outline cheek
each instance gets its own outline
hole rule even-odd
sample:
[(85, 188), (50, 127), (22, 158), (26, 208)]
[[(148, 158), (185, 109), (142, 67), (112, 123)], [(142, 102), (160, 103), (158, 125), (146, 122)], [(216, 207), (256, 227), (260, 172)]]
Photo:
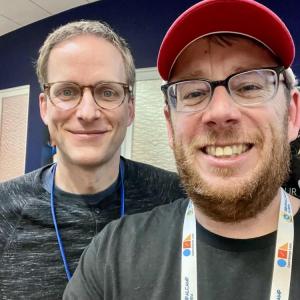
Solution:
[(180, 141), (184, 143), (190, 143), (195, 137), (200, 135), (201, 128), (200, 123), (200, 121), (199, 121), (191, 115), (192, 116), (187, 116), (183, 118), (177, 118), (177, 119), (173, 121), (173, 131), (175, 139), (175, 141)]
[(59, 127), (65, 123), (70, 119), (71, 113), (69, 112), (64, 111), (60, 111), (52, 109), (53, 110), (48, 110), (47, 114), (48, 122), (48, 126), (50, 130), (50, 128), (53, 130), (58, 127)]
[(119, 107), (119, 109), (108, 111), (106, 115), (107, 120), (113, 124), (117, 125), (117, 126), (126, 128), (128, 123), (129, 117), (129, 110), (128, 106), (124, 107)]
[(272, 139), (272, 135), (281, 134), (283, 133), (287, 124), (286, 113), (286, 107), (285, 107), (279, 103), (270, 101), (263, 106), (253, 109), (249, 109), (244, 112), (244, 128), (245, 132), (250, 131), (256, 131), (266, 140)]
[(286, 107), (282, 107), (279, 109), (274, 111), (273, 117), (272, 120), (268, 121), (270, 122), (270, 126), (273, 131), (273, 134), (276, 135), (282, 135), (282, 137), (283, 139), (288, 136), (288, 114), (287, 109)]

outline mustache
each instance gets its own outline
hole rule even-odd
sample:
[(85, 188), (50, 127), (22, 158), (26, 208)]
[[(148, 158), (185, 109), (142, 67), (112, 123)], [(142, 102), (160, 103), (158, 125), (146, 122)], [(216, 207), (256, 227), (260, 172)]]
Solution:
[(203, 148), (207, 146), (223, 145), (244, 144), (254, 144), (259, 147), (263, 145), (263, 138), (262, 134), (256, 131), (255, 133), (247, 132), (237, 128), (229, 127), (230, 128), (225, 128), (221, 130), (218, 130), (211, 128), (207, 130), (200, 135), (196, 136), (191, 142), (190, 149), (199, 150), (197, 149)]

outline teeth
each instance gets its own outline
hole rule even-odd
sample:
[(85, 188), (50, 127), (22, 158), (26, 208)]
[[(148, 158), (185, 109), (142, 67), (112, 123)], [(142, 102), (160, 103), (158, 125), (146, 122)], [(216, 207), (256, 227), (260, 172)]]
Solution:
[(233, 154), (237, 154), (240, 153), (239, 148), (241, 146), (234, 145), (233, 147), (232, 145), (232, 150)]
[(208, 146), (210, 147), (207, 147), (207, 153), (214, 156), (216, 155), (216, 148), (212, 146)]
[(223, 156), (223, 148), (219, 147), (217, 147), (216, 150), (216, 154), (214, 155), (219, 156)]
[(226, 146), (223, 150), (223, 155), (227, 156), (231, 156), (233, 153), (233, 148), (229, 146)]
[(218, 157), (227, 156), (238, 155), (243, 153), (247, 151), (249, 147), (245, 144), (240, 144), (238, 145), (234, 145), (222, 147), (218, 146), (217, 147), (213, 146), (207, 146), (206, 149), (205, 148), (207, 154)]

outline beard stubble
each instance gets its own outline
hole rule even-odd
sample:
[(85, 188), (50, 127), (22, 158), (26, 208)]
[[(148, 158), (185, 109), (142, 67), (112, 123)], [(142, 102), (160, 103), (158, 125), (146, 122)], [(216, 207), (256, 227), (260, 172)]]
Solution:
[[(223, 130), (221, 134), (212, 129), (208, 131), (206, 135), (199, 138), (195, 138), (186, 150), (182, 144), (175, 139), (174, 144), (174, 152), (178, 171), (188, 195), (196, 207), (213, 220), (221, 222), (233, 223), (252, 218), (267, 208), (276, 195), (279, 188), (288, 176), (290, 165), (290, 146), (287, 137), (287, 113), (280, 131), (279, 127), (271, 128), (272, 139), (270, 145), (266, 146), (261, 134), (257, 134), (249, 138), (249, 134), (244, 134), (244, 139), (242, 134), (237, 130), (230, 128)], [(250, 174), (248, 178), (242, 179), (240, 183), (230, 179), (235, 169), (225, 168), (214, 168), (213, 172), (224, 179), (228, 179), (228, 184), (219, 188), (209, 184), (202, 177), (197, 170), (196, 152), (200, 150), (202, 144), (213, 144), (217, 141), (219, 137), (231, 144), (237, 144), (237, 137), (241, 140), (249, 140), (254, 143), (257, 148), (264, 152), (260, 157), (260, 162)]]

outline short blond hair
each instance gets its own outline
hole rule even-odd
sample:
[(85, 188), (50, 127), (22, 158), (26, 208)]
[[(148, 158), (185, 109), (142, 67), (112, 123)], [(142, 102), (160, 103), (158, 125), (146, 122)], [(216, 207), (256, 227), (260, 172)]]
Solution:
[(87, 34), (93, 35), (97, 37), (102, 38), (109, 42), (120, 51), (124, 64), (127, 81), (130, 86), (134, 87), (135, 83), (135, 67), (133, 57), (126, 41), (115, 32), (113, 30), (109, 25), (104, 22), (85, 20), (73, 22), (61, 26), (48, 35), (42, 46), (39, 50), (39, 55), (36, 64), (36, 72), (40, 85), (43, 90), (43, 84), (47, 83), (48, 78), (48, 64), (49, 56), (53, 48), (60, 43), (74, 37)]

